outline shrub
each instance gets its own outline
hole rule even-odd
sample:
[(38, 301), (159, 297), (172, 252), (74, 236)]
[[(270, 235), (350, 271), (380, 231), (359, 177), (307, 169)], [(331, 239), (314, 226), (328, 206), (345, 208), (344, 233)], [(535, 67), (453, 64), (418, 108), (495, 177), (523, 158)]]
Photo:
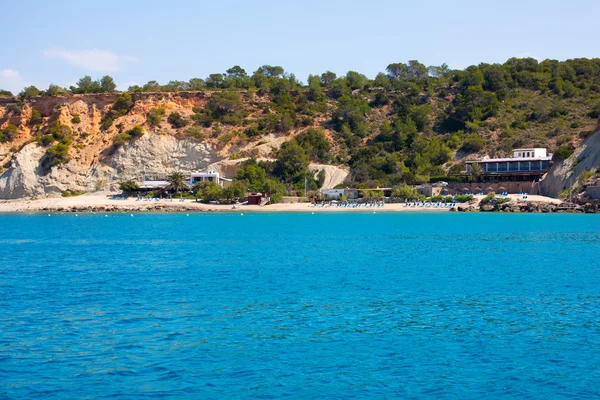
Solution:
[(462, 203), (471, 201), (473, 199), (473, 195), (457, 195), (453, 198), (458, 202), (460, 202)]
[(41, 123), (43, 121), (43, 117), (40, 111), (33, 109), (32, 112), (31, 120), (30, 121), (33, 125)]
[(480, 151), (484, 146), (484, 141), (479, 135), (475, 134), (470, 134), (472, 135), (467, 136), (463, 142), (461, 149), (462, 150), (468, 153), (475, 153)]
[(178, 112), (172, 112), (168, 117), (168, 121), (171, 125), (173, 128), (177, 129), (185, 127), (188, 123)]
[(143, 136), (144, 132), (142, 126), (136, 125), (131, 129), (125, 132), (119, 133), (113, 138), (113, 145), (120, 145), (131, 141), (132, 140)]
[(45, 135), (41, 137), (40, 142), (45, 147), (51, 144), (55, 141), (54, 137), (51, 135)]
[(76, 124), (77, 124), (81, 123), (81, 119), (80, 116), (76, 115), (72, 117), (71, 122), (71, 123)]
[(555, 152), (553, 156), (554, 161), (564, 160), (568, 158), (574, 153), (574, 149), (570, 146), (564, 145), (558, 148)]
[(68, 156), (69, 145), (63, 143), (59, 143), (48, 149), (46, 153), (50, 158), (50, 164), (49, 162), (50, 167), (66, 163), (70, 160), (69, 155)]
[(111, 127), (114, 120), (119, 117), (126, 115), (130, 111), (134, 104), (132, 97), (129, 93), (122, 93), (117, 99), (114, 104), (110, 111), (104, 116), (101, 127), (104, 131)]
[(69, 190), (62, 191), (61, 194), (62, 197), (71, 197), (78, 196), (86, 193), (84, 192), (86, 191), (77, 190), (73, 190), (67, 189)]
[(491, 192), (484, 198), (480, 201), (480, 205), (487, 205), (491, 200), (495, 198), (495, 196), (496, 196), (494, 192)]
[(165, 109), (162, 107), (157, 107), (159, 108), (154, 108), (149, 111), (146, 115), (148, 123), (155, 126), (161, 123), (163, 118), (165, 114)]
[(204, 135), (202, 130), (201, 128), (196, 126), (189, 127), (191, 128), (186, 129), (184, 133), (186, 137), (201, 141), (204, 139)]
[(233, 133), (228, 133), (219, 137), (219, 142), (224, 145), (228, 143), (233, 139), (234, 135)]
[(139, 185), (136, 182), (132, 180), (127, 180), (119, 183), (119, 189), (125, 193), (129, 193), (134, 192), (140, 189)]
[(52, 136), (55, 140), (67, 145), (71, 143), (70, 137), (72, 133), (72, 131), (70, 127), (66, 125), (60, 124), (59, 121), (55, 121), (52, 125), (47, 131), (46, 134)]
[(597, 103), (588, 114), (590, 118), (597, 119), (600, 117), (600, 103)]
[(18, 128), (14, 125), (9, 123), (6, 127), (1, 130), (0, 131), (0, 143), (8, 142), (13, 140), (17, 135), (18, 133)]
[(244, 134), (250, 139), (255, 137), (263, 135), (263, 131), (259, 129), (258, 125), (256, 124), (252, 124), (244, 130)]
[(143, 136), (144, 132), (142, 127), (138, 125), (136, 125), (131, 129), (126, 132), (130, 137), (132, 139), (138, 138)]

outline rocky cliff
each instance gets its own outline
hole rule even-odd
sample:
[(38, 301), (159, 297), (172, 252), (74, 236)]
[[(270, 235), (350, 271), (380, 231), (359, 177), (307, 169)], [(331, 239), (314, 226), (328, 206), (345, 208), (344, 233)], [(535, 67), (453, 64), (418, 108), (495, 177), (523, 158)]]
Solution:
[[(243, 127), (215, 123), (210, 127), (195, 126), (194, 136), (183, 133), (192, 126), (191, 117), (195, 110), (203, 108), (211, 97), (211, 93), (199, 92), (133, 94), (133, 106), (123, 115), (117, 116), (108, 128), (104, 124), (120, 94), (77, 95), (62, 97), (40, 97), (17, 103), (10, 99), (0, 99), (0, 130), (12, 124), (18, 128), (18, 134), (9, 141), (0, 142), (0, 199), (9, 199), (55, 195), (67, 190), (88, 192), (105, 189), (116, 189), (118, 182), (128, 179), (139, 180), (143, 177), (162, 178), (174, 171), (186, 173), (212, 167), (222, 170), (227, 177), (232, 175), (240, 161), (252, 157), (267, 157), (284, 142), (297, 134), (298, 130), (270, 133), (257, 140), (250, 140), (241, 134)], [(52, 164), (49, 152), (51, 144), (43, 142), (53, 126), (68, 127), (69, 137), (67, 155), (64, 162)], [(326, 185), (337, 185), (347, 176), (346, 170), (330, 166), (313, 165), (312, 170), (326, 169), (328, 174)], [(242, 96), (248, 120), (252, 120), (253, 113), (259, 112), (262, 100), (252, 96)], [(119, 136), (136, 126), (143, 127), (143, 135), (133, 140), (118, 141)], [(174, 127), (166, 118), (175, 111), (188, 121), (187, 127)], [(152, 124), (147, 120), (150, 110), (162, 110), (163, 117), (160, 122)]]
[(542, 194), (553, 197), (557, 197), (560, 191), (570, 188), (577, 183), (583, 172), (600, 169), (600, 118), (599, 120), (596, 132), (589, 136), (582, 144), (569, 158), (555, 163), (541, 182), (540, 187)]

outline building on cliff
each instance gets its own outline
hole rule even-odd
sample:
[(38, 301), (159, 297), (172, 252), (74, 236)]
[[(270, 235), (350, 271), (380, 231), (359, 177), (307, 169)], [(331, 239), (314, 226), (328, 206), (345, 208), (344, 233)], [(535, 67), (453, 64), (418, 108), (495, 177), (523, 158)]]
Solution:
[(513, 157), (505, 158), (484, 159), (479, 161), (466, 161), (464, 174), (469, 176), (472, 175), (472, 164), (479, 164), (480, 170), (477, 179), (482, 182), (495, 182), (526, 181), (539, 181), (548, 170), (551, 164), (552, 156), (547, 154), (546, 148), (522, 148), (513, 150)]

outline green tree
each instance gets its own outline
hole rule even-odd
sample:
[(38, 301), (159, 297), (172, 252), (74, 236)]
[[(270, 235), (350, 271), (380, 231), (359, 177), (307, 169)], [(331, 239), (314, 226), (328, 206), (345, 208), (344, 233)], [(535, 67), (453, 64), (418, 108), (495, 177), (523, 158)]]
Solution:
[(271, 203), (280, 203), (283, 196), (287, 194), (287, 191), (284, 185), (280, 182), (274, 179), (267, 179), (265, 182), (261, 192), (269, 194), (271, 199)]
[(13, 97), (13, 93), (7, 90), (0, 89), (0, 97)]
[(256, 192), (260, 192), (263, 190), (267, 177), (266, 170), (262, 167), (257, 164), (255, 160), (251, 159), (246, 162), (245, 165), (238, 169), (236, 175), (235, 180), (238, 181), (243, 182), (249, 191)]
[(71, 86), (70, 89), (72, 93), (76, 94), (97, 93), (101, 92), (101, 87), (99, 82), (94, 80), (89, 76), (85, 76), (77, 82), (76, 86)]
[(330, 71), (326, 71), (325, 73), (321, 74), (320, 81), (322, 86), (329, 88), (332, 84), (337, 78), (336, 74)]
[(236, 181), (227, 187), (223, 189), (222, 195), (225, 199), (230, 200), (237, 198), (241, 198), (245, 197), (246, 193), (246, 188), (243, 182), (239, 181)]
[(308, 80), (309, 91), (307, 96), (308, 100), (316, 102), (323, 101), (325, 100), (325, 96), (322, 91), (321, 85), (321, 81), (319, 77), (314, 75), (309, 75)]
[(172, 172), (167, 178), (168, 184), (166, 188), (171, 191), (178, 193), (188, 189), (188, 186), (186, 182), (183, 174), (179, 172)]
[(355, 71), (348, 71), (346, 75), (346, 82), (348, 86), (351, 90), (359, 89), (362, 90), (366, 86), (368, 82), (368, 78), (366, 76)]
[(44, 94), (48, 96), (52, 96), (67, 95), (69, 94), (68, 90), (59, 86), (54, 84), (50, 84), (48, 88), (45, 92)]
[(110, 93), (115, 92), (117, 87), (112, 77), (111, 77), (107, 75), (101, 78), (99, 84), (99, 88), (101, 92)]
[(277, 154), (278, 158), (276, 162), (275, 170), (277, 175), (289, 182), (294, 177), (304, 173), (307, 169), (310, 160), (305, 150), (298, 144), (294, 141), (288, 141), (283, 144)]
[(207, 202), (212, 201), (217, 201), (223, 197), (223, 191), (220, 185), (213, 181), (206, 181), (204, 182), (200, 182), (194, 186), (193, 190), (197, 194), (195, 194), (197, 199), (199, 198)]
[(37, 96), (39, 96), (41, 92), (38, 88), (32, 85), (32, 86), (25, 87), (19, 94), (19, 97), (23, 98), (27, 98)]
[(477, 182), (479, 177), (483, 172), (483, 170), (480, 164), (478, 163), (473, 163), (469, 165), (469, 174), (474, 182)]
[(370, 113), (370, 108), (365, 101), (347, 96), (344, 96), (338, 99), (338, 106), (332, 115), (332, 122), (338, 132), (342, 132), (345, 125), (353, 132), (362, 136), (366, 134), (366, 123), (365, 116)]
[(322, 129), (309, 128), (309, 129), (296, 136), (295, 139), (298, 144), (303, 147), (306, 153), (313, 159), (325, 161), (330, 159), (330, 153), (331, 145), (325, 134), (324, 130)]
[(278, 66), (262, 65), (264, 66), (259, 67), (256, 73), (265, 75), (266, 76), (272, 78), (279, 77), (283, 77), (284, 73), (284, 69), (282, 67)]
[(402, 185), (397, 187), (393, 188), (392, 192), (392, 196), (404, 199), (414, 199), (418, 198), (418, 193), (416, 189), (412, 186), (406, 185)]

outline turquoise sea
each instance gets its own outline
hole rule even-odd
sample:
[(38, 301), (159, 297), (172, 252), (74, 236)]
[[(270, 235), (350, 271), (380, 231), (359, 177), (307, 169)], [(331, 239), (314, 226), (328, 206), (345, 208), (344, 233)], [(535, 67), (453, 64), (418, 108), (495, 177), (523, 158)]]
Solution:
[(333, 214), (186, 214), (34, 215), (0, 215), (0, 398), (21, 399), (44, 398), (303, 398), (437, 398), (590, 399), (600, 397), (600, 215), (486, 214), (337, 213)]

